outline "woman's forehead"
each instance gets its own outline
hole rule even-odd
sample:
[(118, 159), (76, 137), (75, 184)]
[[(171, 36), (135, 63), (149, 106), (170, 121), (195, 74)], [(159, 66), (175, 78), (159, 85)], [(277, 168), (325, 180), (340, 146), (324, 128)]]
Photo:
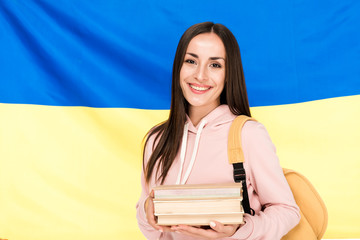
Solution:
[(225, 49), (224, 45), (222, 41), (218, 35), (214, 33), (203, 33), (194, 37), (189, 43), (186, 53), (191, 53), (196, 55), (200, 57), (201, 56), (205, 56), (211, 58), (217, 57), (218, 58), (225, 58)]

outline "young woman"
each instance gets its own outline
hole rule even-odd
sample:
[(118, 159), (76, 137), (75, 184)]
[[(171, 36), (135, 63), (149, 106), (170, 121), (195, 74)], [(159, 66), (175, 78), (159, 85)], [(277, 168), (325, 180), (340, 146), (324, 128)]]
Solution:
[(147, 239), (262, 239), (278, 240), (297, 224), (300, 218), (299, 210), (295, 202), (291, 191), (283, 174), (271, 140), (263, 125), (254, 121), (247, 121), (242, 130), (242, 145), (245, 158), (244, 167), (247, 175), (247, 183), (250, 205), (255, 211), (255, 215), (244, 214), (245, 225), (224, 225), (216, 220), (210, 223), (210, 230), (187, 225), (171, 226), (157, 226), (154, 214), (152, 188), (157, 185), (219, 183), (226, 183), (233, 182), (233, 166), (228, 163), (227, 148), (227, 141), (230, 125), (237, 115), (245, 115), (250, 116), (250, 112), (239, 49), (236, 39), (224, 25), (207, 22), (191, 26), (182, 36), (178, 45), (174, 61), (173, 70), (171, 107), (168, 120), (150, 130), (145, 143), (142, 178), (142, 193), (137, 206), (137, 216), (139, 227)]

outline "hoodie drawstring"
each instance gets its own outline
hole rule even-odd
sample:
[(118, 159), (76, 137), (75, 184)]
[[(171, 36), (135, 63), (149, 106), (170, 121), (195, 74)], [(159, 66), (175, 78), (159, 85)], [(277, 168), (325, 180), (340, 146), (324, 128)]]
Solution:
[(181, 161), (178, 175), (177, 179), (176, 184), (185, 184), (188, 178), (193, 167), (198, 150), (198, 147), (200, 139), (201, 133), (206, 123), (206, 120), (202, 120), (200, 123), (196, 136), (195, 143), (193, 151), (189, 165), (184, 176), (182, 180), (181, 179), (181, 175), (183, 168), (185, 160), (185, 156), (187, 143), (188, 133), (188, 128), (189, 122), (186, 123), (184, 127), (181, 149), (180, 158)]

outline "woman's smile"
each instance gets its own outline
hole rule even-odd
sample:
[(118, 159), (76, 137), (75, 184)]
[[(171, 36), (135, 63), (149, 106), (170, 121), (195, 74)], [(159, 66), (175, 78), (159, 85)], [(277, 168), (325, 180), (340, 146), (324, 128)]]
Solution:
[(201, 85), (194, 83), (188, 83), (189, 86), (193, 93), (194, 92), (196, 94), (201, 94), (205, 93), (213, 87), (206, 85)]

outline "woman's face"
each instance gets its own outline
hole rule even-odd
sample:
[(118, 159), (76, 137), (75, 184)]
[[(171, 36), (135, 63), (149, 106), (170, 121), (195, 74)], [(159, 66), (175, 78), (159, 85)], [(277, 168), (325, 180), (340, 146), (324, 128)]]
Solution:
[(225, 60), (226, 54), (224, 45), (221, 39), (214, 33), (205, 33), (195, 36), (189, 43), (180, 72), (180, 83), (184, 97), (189, 102), (189, 110), (193, 110), (200, 109), (198, 110), (209, 112), (220, 105), (220, 95), (224, 87), (225, 77)]

